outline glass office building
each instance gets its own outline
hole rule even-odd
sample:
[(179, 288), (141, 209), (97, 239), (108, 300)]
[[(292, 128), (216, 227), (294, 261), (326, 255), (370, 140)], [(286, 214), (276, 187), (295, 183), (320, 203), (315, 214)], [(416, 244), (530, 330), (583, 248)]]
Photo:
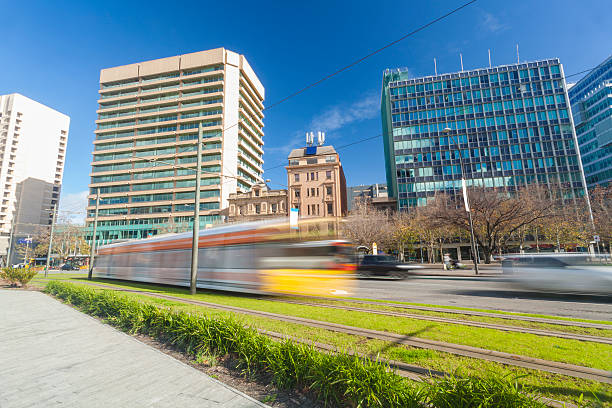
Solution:
[(553, 185), (562, 189), (563, 197), (570, 200), (585, 195), (585, 183), (573, 125), (563, 68), (558, 59), (540, 61), (417, 78), (411, 78), (407, 70), (386, 70), (383, 75), (381, 105), (387, 180), (389, 196), (397, 198), (399, 210), (424, 205), (438, 192), (460, 193), (462, 173), (468, 186), (498, 187), (511, 191), (528, 184)]
[(570, 88), (569, 93), (579, 146), (587, 184), (589, 188), (599, 185), (605, 185), (612, 182), (612, 56), (609, 56), (605, 61), (595, 68), (576, 84)]

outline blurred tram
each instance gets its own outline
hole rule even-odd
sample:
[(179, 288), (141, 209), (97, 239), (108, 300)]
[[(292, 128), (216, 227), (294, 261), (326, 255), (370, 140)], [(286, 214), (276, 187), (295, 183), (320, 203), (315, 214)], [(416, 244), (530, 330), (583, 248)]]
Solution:
[[(324, 296), (349, 294), (353, 288), (355, 273), (355, 266), (352, 246), (347, 240), (331, 239), (328, 235), (319, 233), (322, 221), (301, 223), (299, 230), (291, 229), (285, 219), (220, 226), (199, 231), (197, 287), (218, 290), (253, 293), (318, 295)], [(101, 246), (94, 264), (93, 273), (95, 277), (182, 286), (190, 286), (191, 255), (193, 234), (189, 233), (163, 235), (151, 238), (117, 243)]]

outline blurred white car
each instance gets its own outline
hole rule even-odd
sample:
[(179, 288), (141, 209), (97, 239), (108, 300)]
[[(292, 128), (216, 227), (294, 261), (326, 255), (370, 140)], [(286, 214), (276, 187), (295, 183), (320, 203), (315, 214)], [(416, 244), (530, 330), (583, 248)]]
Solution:
[(584, 253), (576, 254), (548, 253), (546, 254), (519, 254), (506, 256), (502, 262), (502, 266), (504, 275), (509, 275), (511, 281), (520, 286), (531, 290), (548, 292), (604, 295), (608, 296), (612, 295), (612, 262), (609, 256), (597, 255)]

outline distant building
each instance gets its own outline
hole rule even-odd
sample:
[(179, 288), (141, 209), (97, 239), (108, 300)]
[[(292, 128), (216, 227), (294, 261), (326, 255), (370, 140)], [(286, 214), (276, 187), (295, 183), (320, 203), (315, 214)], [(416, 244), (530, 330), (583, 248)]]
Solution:
[(332, 146), (309, 146), (292, 150), (288, 158), (287, 170), (289, 202), (290, 208), (299, 208), (299, 217), (341, 217), (347, 215), (346, 182), (344, 173), (338, 154)]
[(10, 263), (23, 262), (23, 258), (18, 259), (15, 249), (16, 244), (22, 244), (42, 226), (50, 226), (52, 219), (51, 208), (58, 205), (63, 174), (70, 121), (69, 117), (42, 104), (19, 94), (0, 95), (0, 183), (2, 195), (2, 202), (0, 208), (0, 258), (6, 261), (11, 232), (13, 236)]
[(244, 56), (222, 48), (208, 50), (103, 69), (100, 73), (100, 84), (89, 197), (86, 220), (91, 239), (97, 192), (100, 196), (97, 230), (99, 245), (122, 239), (143, 238), (169, 230), (175, 225), (188, 226), (193, 225), (198, 128), (203, 127), (203, 145), (199, 224), (203, 226), (222, 222), (221, 209), (227, 208), (229, 195), (238, 191), (247, 191), (260, 180), (263, 172), (263, 116), (265, 89)]
[(228, 210), (228, 222), (245, 221), (250, 221), (281, 217), (288, 217), (287, 190), (271, 190), (265, 183), (260, 183), (254, 185), (250, 191), (246, 192), (230, 193), (228, 200), (229, 205)]
[(387, 181), (389, 196), (398, 199), (398, 207), (403, 210), (426, 205), (439, 192), (445, 192), (457, 198), (461, 196), (461, 178), (465, 179), (468, 186), (499, 188), (511, 192), (524, 186), (533, 184), (562, 189), (563, 197), (571, 201), (586, 194), (585, 183), (562, 65), (557, 58), (415, 78), (408, 71), (386, 70), (383, 74), (381, 107)]
[(612, 182), (612, 56), (610, 56), (569, 89), (569, 94), (579, 147), (587, 185), (589, 188), (599, 185), (605, 185)]
[(355, 202), (360, 200), (371, 201), (375, 198), (383, 198), (388, 197), (387, 186), (386, 184), (380, 184), (376, 184), (368, 185), (360, 185), (347, 188), (347, 203), (348, 211), (352, 211), (351, 210)]

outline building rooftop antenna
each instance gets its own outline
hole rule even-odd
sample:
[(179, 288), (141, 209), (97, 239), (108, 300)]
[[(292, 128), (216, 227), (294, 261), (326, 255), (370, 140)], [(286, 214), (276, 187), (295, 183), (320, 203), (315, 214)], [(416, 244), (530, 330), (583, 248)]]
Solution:
[(325, 132), (318, 131), (317, 137), (318, 141), (318, 145), (321, 146), (325, 143)]

